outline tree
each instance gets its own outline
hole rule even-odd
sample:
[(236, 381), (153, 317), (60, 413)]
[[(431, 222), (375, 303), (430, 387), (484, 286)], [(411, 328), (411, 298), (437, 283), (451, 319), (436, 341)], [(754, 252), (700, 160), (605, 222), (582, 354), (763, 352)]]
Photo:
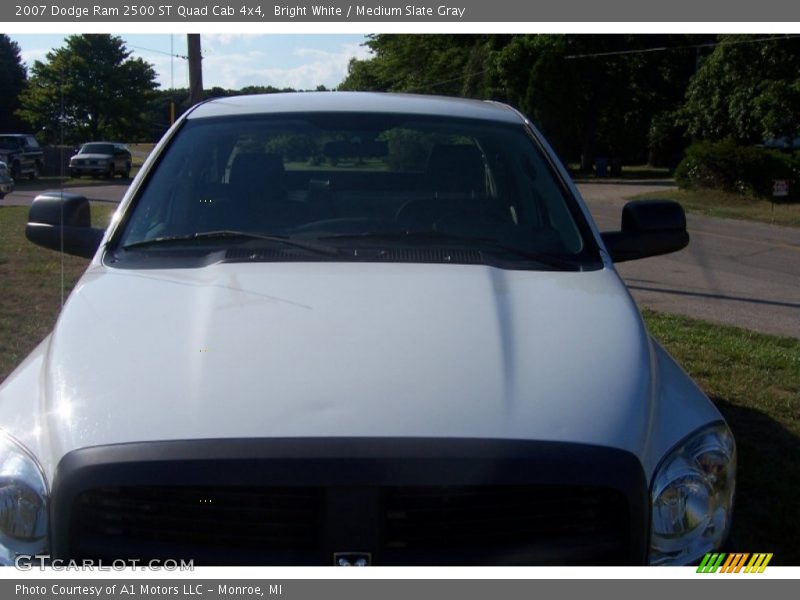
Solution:
[[(638, 162), (647, 160), (650, 140), (656, 141), (662, 154), (672, 154), (674, 112), (683, 100), (683, 93), (695, 66), (694, 50), (651, 52), (654, 47), (679, 48), (707, 38), (682, 35), (382, 35), (371, 35), (365, 44), (374, 52), (370, 60), (351, 60), (346, 78), (338, 89), (431, 93), (506, 101), (519, 108), (533, 119), (566, 161), (580, 156), (584, 169), (590, 169), (597, 153)], [(651, 135), (654, 123), (659, 125)]]
[(510, 36), (437, 34), (433, 35), (407, 34), (379, 34), (369, 36), (366, 45), (373, 51), (373, 57), (365, 60), (352, 59), (349, 64), (347, 78), (338, 86), (338, 90), (386, 91), (449, 95), (483, 98), (492, 96), (491, 69), (489, 63), (491, 52)]
[(32, 68), (28, 88), (21, 95), (22, 108), (18, 112), (41, 136), (44, 141), (57, 142), (63, 138), (65, 142), (74, 143), (102, 139), (118, 139), (133, 141), (148, 137), (149, 127), (144, 114), (157, 86), (154, 68), (140, 58), (131, 58), (122, 38), (103, 34), (99, 35), (72, 35), (65, 39), (66, 45), (48, 53), (45, 62), (36, 61)]
[(731, 138), (741, 144), (754, 144), (773, 137), (797, 136), (800, 131), (800, 38), (783, 38), (766, 41), (753, 41), (753, 36), (731, 35), (719, 37), (719, 44), (703, 62), (688, 88), (679, 118), (693, 137), (708, 140)]
[(23, 127), (23, 123), (14, 113), (20, 107), (19, 96), (26, 84), (27, 78), (26, 70), (21, 58), (19, 46), (5, 34), (0, 34), (0, 91), (0, 132), (7, 132), (18, 131)]
[[(684, 90), (694, 69), (694, 50), (684, 48), (700, 40), (695, 37), (679, 35), (595, 35), (518, 35), (495, 55), (497, 72), (509, 101), (531, 117), (546, 135), (564, 160), (580, 156), (582, 170), (591, 170), (596, 155), (603, 154), (635, 163), (647, 160), (651, 127), (680, 104)], [(651, 48), (674, 48), (678, 50), (653, 52)]]

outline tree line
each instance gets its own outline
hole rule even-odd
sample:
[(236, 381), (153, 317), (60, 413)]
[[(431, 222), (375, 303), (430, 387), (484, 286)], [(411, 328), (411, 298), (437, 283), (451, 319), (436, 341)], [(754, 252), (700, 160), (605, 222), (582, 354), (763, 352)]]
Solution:
[(675, 165), (691, 141), (731, 139), (741, 145), (756, 144), (771, 138), (800, 136), (800, 36), (659, 34), (655, 35), (603, 34), (571, 35), (370, 35), (366, 43), (374, 54), (370, 60), (351, 60), (347, 76), (338, 89), (433, 93), (506, 101), (530, 117), (565, 161), (580, 161), (583, 169), (590, 168), (596, 156), (615, 156), (629, 164)]
[[(615, 157), (623, 162), (674, 166), (693, 140), (730, 140), (740, 145), (755, 145), (767, 139), (800, 136), (800, 37), (775, 35), (617, 34), (545, 35), (379, 34), (368, 36), (365, 43), (373, 53), (367, 60), (353, 59), (338, 89), (442, 94), (507, 102), (529, 116), (553, 145), (563, 160), (590, 168), (597, 156)], [(0, 131), (33, 130), (44, 143), (77, 143), (98, 138), (154, 142), (170, 125), (170, 105), (175, 104), (177, 115), (188, 108), (188, 90), (158, 90), (154, 67), (140, 58), (133, 58), (121, 38), (109, 35), (71, 35), (63, 45), (26, 69), (20, 58), (19, 49), (5, 34), (0, 37)], [(233, 91), (217, 88), (206, 90), (206, 97), (284, 91), (265, 84)]]

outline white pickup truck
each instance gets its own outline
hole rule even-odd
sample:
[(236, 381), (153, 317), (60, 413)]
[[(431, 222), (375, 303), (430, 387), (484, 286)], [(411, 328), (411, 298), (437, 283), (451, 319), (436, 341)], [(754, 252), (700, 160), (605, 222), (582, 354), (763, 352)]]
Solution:
[(195, 564), (356, 565), (688, 564), (723, 544), (730, 525), (736, 466), (734, 439), (716, 408), (648, 332), (613, 263), (679, 250), (689, 243), (683, 210), (672, 202), (632, 202), (624, 207), (620, 231), (599, 233), (569, 176), (528, 119), (504, 104), (443, 98), (351, 93), (306, 93), (225, 98), (202, 103), (185, 114), (159, 143), (132, 184), (106, 232), (91, 228), (86, 198), (46, 193), (31, 206), (27, 235), (33, 243), (93, 259), (60, 313), (55, 329), (0, 387), (0, 553), (5, 563), (32, 553), (64, 559), (193, 559)]

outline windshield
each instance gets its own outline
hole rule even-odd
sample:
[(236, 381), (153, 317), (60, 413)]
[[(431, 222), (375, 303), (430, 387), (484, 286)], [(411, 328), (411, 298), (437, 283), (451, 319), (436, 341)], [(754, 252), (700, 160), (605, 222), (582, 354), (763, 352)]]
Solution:
[[(362, 114), (308, 114), (284, 116), (216, 118), (187, 121), (166, 150), (139, 195), (115, 245), (130, 252), (155, 252), (178, 247), (197, 252), (219, 251), (220, 246), (268, 244), (267, 237), (321, 242), (328, 248), (339, 249), (338, 260), (369, 260), (364, 248), (471, 248), (483, 256), (527, 264), (536, 255), (569, 259), (548, 264), (594, 264), (600, 259), (576, 205), (524, 127), (499, 123), (400, 115)], [(316, 260), (327, 259), (327, 253), (315, 253)], [(409, 254), (398, 253), (398, 261)]]
[(109, 144), (103, 144), (93, 143), (91, 144), (86, 144), (80, 148), (79, 154), (105, 154), (109, 155), (114, 153), (114, 149), (113, 145)]

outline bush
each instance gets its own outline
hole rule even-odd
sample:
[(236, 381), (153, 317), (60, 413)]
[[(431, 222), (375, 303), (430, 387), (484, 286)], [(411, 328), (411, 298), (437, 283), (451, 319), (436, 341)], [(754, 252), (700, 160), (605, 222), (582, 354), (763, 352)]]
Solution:
[(648, 135), (648, 165), (656, 167), (667, 167), (675, 170), (683, 155), (683, 151), (689, 142), (684, 129), (676, 123), (676, 118), (673, 112), (666, 111), (655, 115), (652, 119)]
[(780, 179), (790, 180), (790, 188), (795, 195), (800, 187), (800, 153), (791, 154), (752, 146), (741, 146), (728, 139), (718, 142), (701, 142), (694, 144), (687, 149), (684, 158), (676, 169), (675, 178), (679, 186), (685, 188), (695, 188), (699, 187), (719, 189), (744, 195), (771, 196), (772, 192), (773, 180)]

